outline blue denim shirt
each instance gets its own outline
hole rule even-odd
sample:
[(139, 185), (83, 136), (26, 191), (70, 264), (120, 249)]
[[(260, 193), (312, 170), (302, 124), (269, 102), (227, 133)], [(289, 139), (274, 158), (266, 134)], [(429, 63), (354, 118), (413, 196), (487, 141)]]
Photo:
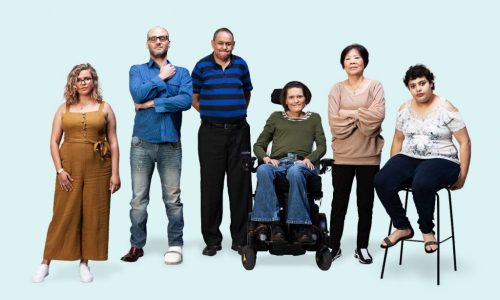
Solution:
[(148, 63), (131, 66), (129, 74), (129, 87), (132, 98), (135, 103), (143, 103), (150, 100), (154, 100), (154, 107), (146, 109), (137, 110), (134, 123), (133, 135), (151, 143), (176, 142), (180, 142), (180, 131), (182, 120), (182, 111), (188, 110), (191, 106), (192, 98), (192, 81), (187, 69), (176, 66), (176, 72), (174, 76), (167, 80), (161, 80), (158, 76), (160, 68), (151, 58)]

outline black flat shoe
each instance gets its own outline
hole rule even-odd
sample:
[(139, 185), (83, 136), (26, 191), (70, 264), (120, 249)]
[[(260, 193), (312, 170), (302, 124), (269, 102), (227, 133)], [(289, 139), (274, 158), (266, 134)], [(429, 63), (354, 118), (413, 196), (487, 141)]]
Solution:
[(232, 244), (231, 249), (237, 252), (239, 253), (237, 254), (241, 254), (243, 247), (242, 245), (234, 244)]
[(218, 251), (222, 249), (221, 245), (208, 245), (203, 249), (202, 254), (208, 256), (213, 256), (217, 254), (217, 250)]

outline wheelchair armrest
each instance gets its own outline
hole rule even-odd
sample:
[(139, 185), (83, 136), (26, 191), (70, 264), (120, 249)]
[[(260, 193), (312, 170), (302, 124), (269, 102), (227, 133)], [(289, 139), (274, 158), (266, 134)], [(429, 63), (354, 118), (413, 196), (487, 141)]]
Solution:
[(330, 170), (333, 165), (334, 161), (334, 159), (330, 159), (326, 158), (328, 159), (321, 159), (320, 162), (320, 169), (319, 173), (321, 174), (325, 174), (326, 172)]
[(252, 157), (250, 152), (246, 151), (245, 152), (241, 152), (240, 157), (241, 157), (242, 165), (242, 166), (245, 171), (249, 171), (253, 173), (257, 172), (256, 171), (255, 163), (256, 159), (256, 157)]
[(322, 186), (322, 181), (320, 176), (319, 175), (317, 176), (311, 176), (308, 181), (307, 184), (307, 188), (310, 195), (313, 199), (318, 200), (322, 198), (323, 197)]

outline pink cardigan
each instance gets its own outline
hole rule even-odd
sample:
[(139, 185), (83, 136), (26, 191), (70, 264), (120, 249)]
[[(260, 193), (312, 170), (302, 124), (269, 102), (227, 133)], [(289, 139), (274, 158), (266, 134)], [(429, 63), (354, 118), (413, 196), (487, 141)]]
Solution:
[(385, 116), (385, 102), (384, 91), (381, 83), (375, 80), (365, 79), (365, 82), (354, 92), (345, 86), (343, 82), (339, 82), (332, 87), (329, 94), (328, 111), (328, 115), (329, 123), (333, 139), (332, 146), (335, 164), (352, 165), (379, 165), (381, 160), (381, 153), (384, 143), (384, 138), (380, 135), (381, 129), (381, 124)]

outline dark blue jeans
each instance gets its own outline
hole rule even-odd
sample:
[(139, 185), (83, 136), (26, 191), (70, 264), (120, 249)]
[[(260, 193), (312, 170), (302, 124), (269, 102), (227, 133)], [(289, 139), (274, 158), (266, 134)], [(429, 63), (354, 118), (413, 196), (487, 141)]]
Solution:
[(411, 187), (416, 208), (419, 217), (418, 221), (420, 229), (422, 233), (430, 233), (434, 226), (433, 220), (435, 207), (435, 193), (443, 188), (447, 187), (456, 181), (459, 175), (460, 167), (457, 163), (444, 159), (439, 158), (427, 159), (417, 159), (401, 154), (392, 157), (385, 165), (375, 177), (375, 189), (379, 198), (390, 217), (395, 228), (401, 229), (410, 228), (410, 223), (406, 215), (398, 193), (402, 189)]

